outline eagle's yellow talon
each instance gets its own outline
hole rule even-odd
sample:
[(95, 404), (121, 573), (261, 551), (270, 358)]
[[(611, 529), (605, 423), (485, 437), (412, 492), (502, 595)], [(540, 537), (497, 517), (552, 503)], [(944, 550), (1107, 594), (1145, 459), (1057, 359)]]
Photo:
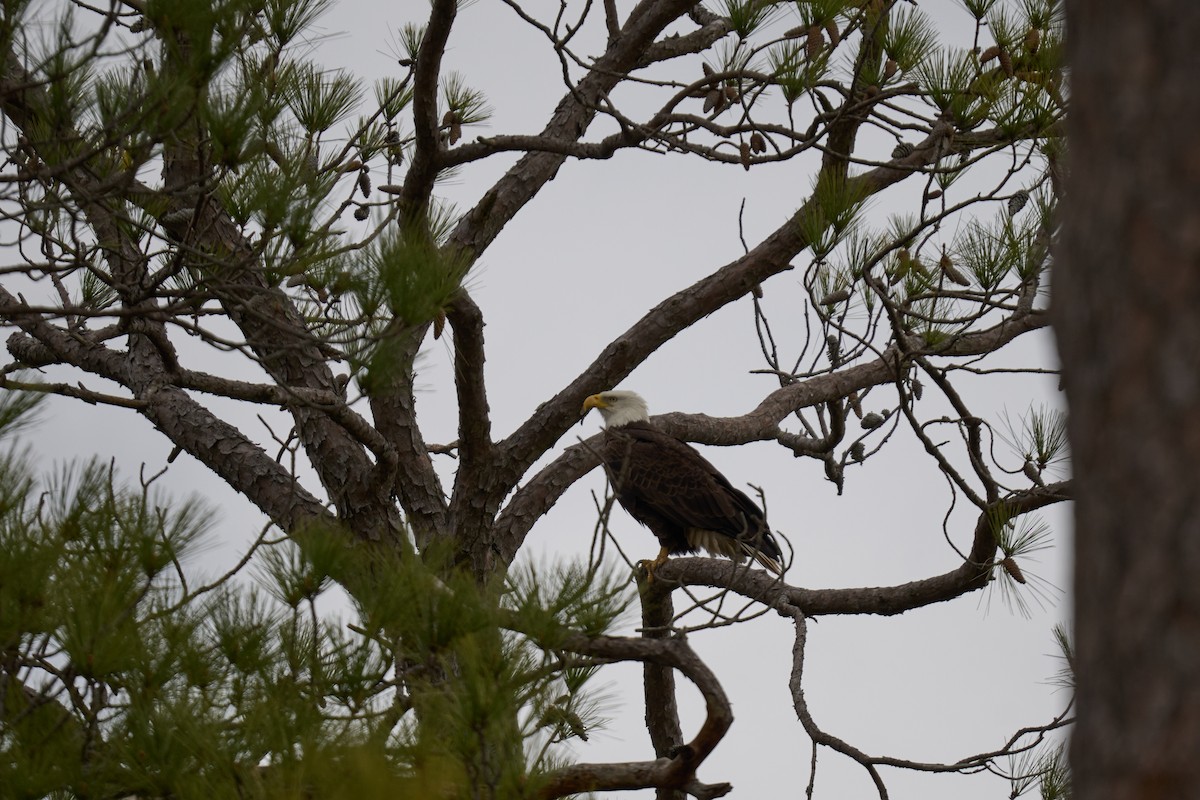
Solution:
[(667, 562), (670, 553), (666, 547), (662, 547), (657, 557), (652, 560), (642, 560), (637, 562), (637, 566), (641, 569), (645, 570), (647, 577), (647, 582), (652, 583), (655, 578), (654, 574), (657, 569)]

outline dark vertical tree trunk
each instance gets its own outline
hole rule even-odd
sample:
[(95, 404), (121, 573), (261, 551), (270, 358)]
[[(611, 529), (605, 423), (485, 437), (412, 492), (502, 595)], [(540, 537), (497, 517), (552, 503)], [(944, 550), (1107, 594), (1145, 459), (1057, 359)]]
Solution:
[(1077, 480), (1075, 581), (1078, 717), (1071, 753), (1077, 798), (1179, 798), (1200, 796), (1200, 89), (1200, 4), (1192, 0), (1161, 0), (1139, 3), (1110, 0), (1074, 0), (1067, 2), (1071, 98), (1068, 193), (1062, 245), (1054, 278), (1055, 321), (1070, 412), (1070, 435)]

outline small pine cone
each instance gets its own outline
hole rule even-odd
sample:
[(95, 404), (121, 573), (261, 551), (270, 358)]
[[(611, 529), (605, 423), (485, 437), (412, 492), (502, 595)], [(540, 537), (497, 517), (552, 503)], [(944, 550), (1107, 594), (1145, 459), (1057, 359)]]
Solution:
[(1019, 190), (1010, 197), (1007, 204), (1007, 208), (1010, 216), (1014, 216), (1025, 207), (1029, 200), (1029, 195), (1027, 191), (1023, 190)]
[(910, 155), (914, 152), (915, 148), (911, 143), (903, 142), (899, 142), (894, 148), (891, 154), (892, 159), (897, 159), (904, 158)]
[(865, 88), (864, 92), (866, 99), (872, 99), (880, 94), (881, 90), (877, 84), (870, 84)]
[(450, 127), (448, 134), (448, 142), (452, 145), (461, 139), (462, 135), (462, 125), (456, 121)]
[(1013, 558), (1010, 555), (1001, 561), (1001, 565), (1010, 576), (1017, 582), (1021, 584), (1026, 584), (1027, 582), (1021, 570)]
[(913, 398), (919, 401), (923, 398), (923, 385), (915, 376), (911, 381), (911, 391)]
[(870, 430), (880, 427), (884, 422), (886, 418), (875, 412), (871, 412), (862, 417), (860, 424), (862, 428)]
[(981, 66), (1000, 56), (1001, 52), (1001, 47), (993, 45), (985, 50), (980, 55), (980, 64)]
[(840, 363), (840, 343), (838, 337), (833, 334), (828, 334), (826, 342), (831, 361), (835, 367)]
[(379, 191), (386, 194), (397, 195), (401, 194), (404, 188), (400, 185), (392, 184), (385, 184), (377, 187)]
[(969, 286), (970, 282), (954, 265), (948, 254), (947, 255), (944, 251), (939, 262), (939, 266), (944, 274), (953, 282), (961, 286)]
[(764, 153), (767, 151), (767, 147), (765, 138), (760, 132), (754, 132), (750, 138), (750, 146), (753, 153)]
[(847, 289), (843, 288), (830, 293), (823, 297), (820, 302), (821, 305), (830, 306), (848, 300), (852, 293)]
[(360, 171), (358, 179), (358, 186), (364, 198), (369, 198), (372, 186), (370, 177), (368, 172), (365, 168)]
[(354, 212), (354, 218), (359, 221), (364, 221), (368, 219), (370, 213), (368, 207), (364, 205), (358, 205)]
[(587, 742), (589, 738), (584, 722), (576, 713), (569, 710), (564, 711), (565, 722), (573, 735), (581, 739), (582, 741)]
[(862, 462), (865, 456), (865, 448), (863, 442), (859, 441), (855, 441), (851, 446), (849, 450), (849, 454), (852, 460), (856, 462)]
[(195, 210), (191, 207), (182, 207), (165, 213), (159, 218), (162, 223), (170, 225), (181, 225), (190, 223), (194, 216)]
[(719, 114), (724, 109), (726, 96), (724, 90), (720, 88), (716, 88), (711, 90), (707, 93), (703, 107), (705, 113), (712, 111)]
[(939, 199), (943, 194), (943, 190), (930, 190), (925, 195), (925, 199), (929, 201)]
[(839, 29), (835, 19), (831, 18), (824, 23), (824, 29), (830, 40), (831, 47), (835, 47), (840, 43), (841, 37)]
[(709, 64), (702, 62), (702, 70), (705, 77), (709, 77), (714, 74), (714, 70)]
[(399, 133), (394, 130), (390, 130), (385, 136), (384, 142), (387, 147), (390, 162), (394, 165), (398, 165), (402, 162), (403, 156), (403, 150)]
[(740, 93), (738, 89), (735, 85), (726, 85), (724, 90), (725, 94), (725, 98), (728, 104), (736, 103), (740, 97)]
[(744, 169), (748, 171), (750, 169), (751, 159), (751, 147), (750, 143), (744, 141), (739, 144), (739, 159)]
[(801, 37), (807, 35), (808, 29), (806, 26), (797, 26), (788, 30), (783, 33), (783, 38), (788, 39), (796, 39)]
[(998, 56), (999, 64), (1007, 77), (1012, 78), (1015, 74), (1013, 62), (1010, 54), (1005, 50), (1001, 50)]
[(447, 318), (444, 310), (438, 309), (433, 320), (433, 329), (434, 339), (436, 340), (440, 338), (444, 330)]
[(824, 35), (821, 27), (817, 25), (813, 25), (808, 28), (806, 47), (806, 55), (809, 60), (815, 60), (821, 53), (825, 45)]
[(894, 59), (888, 58), (885, 63), (883, 73), (883, 79), (885, 82), (895, 76), (898, 71), (898, 64)]
[(1040, 46), (1041, 34), (1037, 28), (1030, 28), (1027, 32), (1024, 38), (1024, 45), (1027, 51), (1031, 54), (1036, 54)]
[(130, 32), (136, 34), (146, 31), (149, 27), (149, 25), (145, 17), (141, 17), (129, 26)]
[(1038, 468), (1032, 461), (1027, 459), (1023, 466), (1023, 472), (1028, 479), (1037, 486), (1043, 486), (1045, 485)]
[(910, 261), (897, 259), (895, 269), (889, 274), (888, 286), (895, 286), (907, 277), (910, 270)]

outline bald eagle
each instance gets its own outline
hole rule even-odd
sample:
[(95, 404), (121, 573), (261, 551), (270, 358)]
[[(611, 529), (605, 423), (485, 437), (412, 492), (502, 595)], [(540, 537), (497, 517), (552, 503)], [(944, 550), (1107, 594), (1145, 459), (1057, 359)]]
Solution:
[(650, 573), (667, 560), (669, 554), (687, 554), (702, 549), (741, 563), (748, 556), (775, 575), (783, 575), (782, 554), (759, 506), (731, 483), (694, 448), (650, 424), (646, 402), (638, 394), (627, 391), (606, 391), (586, 398), (580, 415), (598, 408), (606, 425), (599, 452), (619, 502), (632, 517), (652, 531), (661, 545), (659, 556), (648, 565)]

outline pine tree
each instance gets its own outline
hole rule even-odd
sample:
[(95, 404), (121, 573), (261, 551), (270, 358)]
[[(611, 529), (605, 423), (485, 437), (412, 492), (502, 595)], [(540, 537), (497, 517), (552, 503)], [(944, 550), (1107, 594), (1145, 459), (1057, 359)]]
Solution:
[[(0, 781), (22, 796), (337, 796), (558, 797), (592, 791), (655, 789), (663, 796), (719, 797), (730, 785), (701, 782), (696, 771), (731, 729), (732, 710), (721, 681), (688, 640), (773, 610), (792, 623), (795, 661), (786, 695), (814, 748), (854, 759), (885, 794), (881, 764), (935, 772), (997, 772), (1053, 798), (1066, 793), (1057, 719), (1033, 723), (997, 750), (938, 765), (870, 755), (826, 731), (807, 705), (803, 669), (808, 620), (824, 615), (897, 614), (989, 589), (1023, 612), (1049, 595), (1030, 558), (1053, 538), (1039, 511), (1070, 499), (1064, 419), (1052, 406), (1001, 416), (969, 390), (975, 377), (1054, 372), (1041, 363), (1007, 364), (996, 353), (1049, 327), (1047, 284), (1064, 167), (1063, 25), (1058, 0), (962, 0), (955, 27), (914, 4), (876, 0), (591, 3), (559, 16), (513, 2), (503, 9), (543, 43), (567, 86), (539, 127), (493, 133), (494, 100), (453, 67), (456, 32), (476, 6), (436, 0), (394, 23), (395, 72), (373, 83), (318, 61), (322, 16), (341, 6), (329, 0), (128, 0), (110, 5), (7, 1), (0, 24), (0, 143), (8, 159), (0, 196), (9, 262), (0, 281), (0, 309), (10, 361), (0, 373), (10, 428), (40, 394), (114, 407), (147, 420), (175, 451), (204, 466), (263, 513), (264, 529), (228, 574), (205, 580), (188, 558), (216, 535), (203, 499), (168, 499), (151, 476), (131, 484), (106, 460), (49, 468), (12, 449), (4, 463), (0, 605), (3, 639)], [(589, 394), (611, 388), (718, 310), (745, 307), (760, 378), (741, 417), (669, 413), (654, 418), (665, 431), (701, 445), (774, 442), (841, 492), (881, 465), (880, 453), (908, 441), (945, 480), (912, 508), (943, 502), (954, 569), (931, 565), (922, 580), (876, 589), (807, 589), (718, 559), (679, 558), (633, 583), (609, 548), (611, 497), (598, 497), (595, 553), (532, 568), (522, 554), (533, 527), (597, 464), (595, 439), (559, 445)], [(653, 155), (683, 161), (699, 176), (782, 176), (790, 199), (738, 214), (741, 257), (702, 265), (625, 330), (622, 323), (573, 380), (528, 402), (527, 416), (501, 437), (490, 409), (482, 308), (472, 283), (489, 248), (573, 165)], [(610, 662), (642, 662), (652, 751), (641, 761), (592, 764), (568, 746), (586, 742), (604, 715), (594, 678)], [(421, 395), (420, 360), (433, 342), (452, 348), (453, 383), (433, 401)], [(436, 445), (416, 409), (453, 394), (456, 439)], [(704, 722), (685, 733), (675, 701), (677, 674), (700, 690)], [(579, 252), (623, 235), (591, 218), (571, 235)], [(448, 180), (490, 176), (464, 210), (446, 200)], [(545, 285), (576, 272), (559, 252)], [(486, 42), (506, 59), (524, 43)], [(640, 630), (622, 614), (639, 602)]]

